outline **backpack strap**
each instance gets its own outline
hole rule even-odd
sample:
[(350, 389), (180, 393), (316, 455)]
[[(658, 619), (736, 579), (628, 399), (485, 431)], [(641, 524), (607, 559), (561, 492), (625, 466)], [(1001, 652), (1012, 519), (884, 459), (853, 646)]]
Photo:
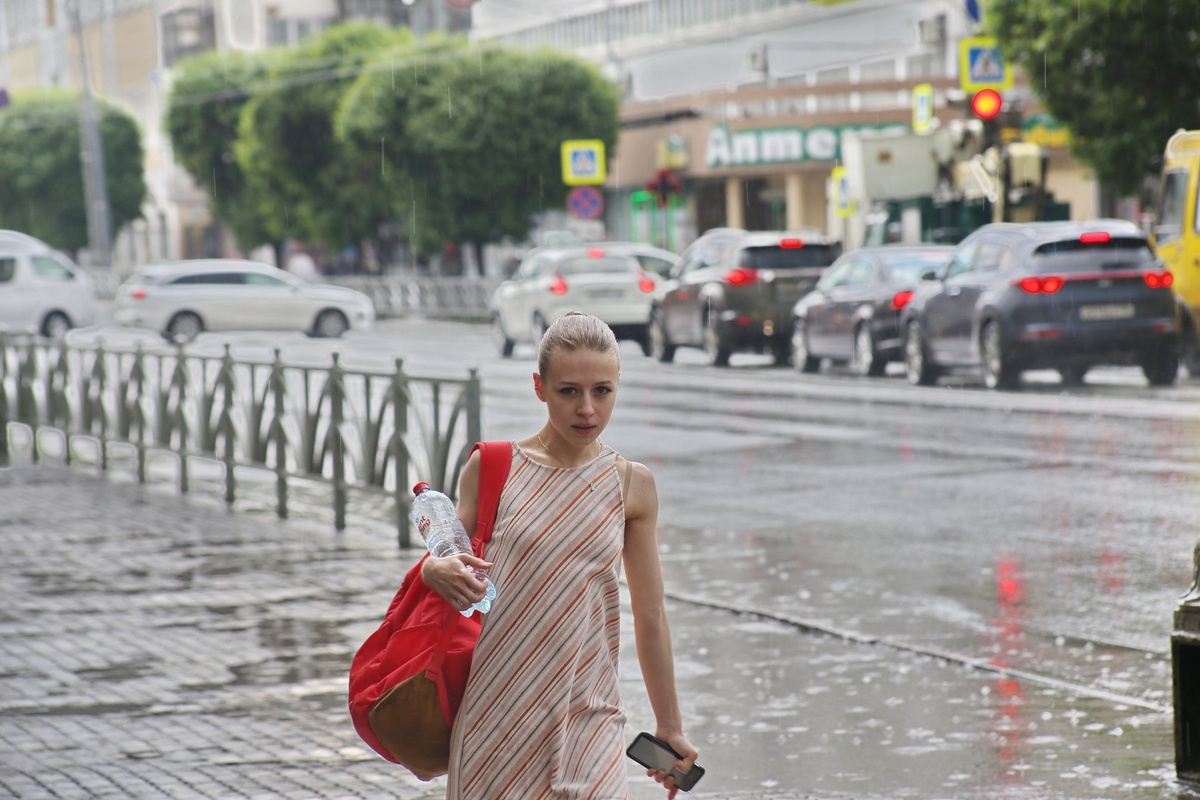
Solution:
[(482, 545), (487, 544), (490, 540), (498, 510), (498, 504), (510, 470), (512, 454), (512, 443), (507, 441), (478, 442), (472, 450), (480, 450), (481, 460), (477, 504), (477, 527), (475, 538), (478, 542), (477, 551), (482, 552)]

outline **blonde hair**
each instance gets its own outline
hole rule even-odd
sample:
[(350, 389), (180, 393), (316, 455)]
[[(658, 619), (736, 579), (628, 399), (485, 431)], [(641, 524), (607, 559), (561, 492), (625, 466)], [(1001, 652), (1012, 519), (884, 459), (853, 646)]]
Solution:
[(538, 353), (538, 372), (545, 379), (551, 357), (560, 352), (573, 352), (581, 350), (588, 350), (600, 353), (610, 353), (617, 359), (618, 369), (620, 365), (619, 347), (616, 337), (608, 325), (593, 315), (572, 311), (562, 316), (549, 327), (539, 344)]

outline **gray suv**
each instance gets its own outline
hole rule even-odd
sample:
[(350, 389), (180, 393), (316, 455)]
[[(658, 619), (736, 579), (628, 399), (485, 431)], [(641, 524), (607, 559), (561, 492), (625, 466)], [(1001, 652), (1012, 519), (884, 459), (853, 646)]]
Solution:
[(780, 366), (791, 362), (791, 310), (796, 301), (813, 287), (823, 271), (840, 255), (840, 248), (817, 230), (777, 231), (750, 231), (722, 228), (707, 231), (687, 248), (659, 291), (651, 314), (650, 335), (652, 355), (662, 362), (670, 362), (679, 346), (703, 348), (713, 366), (726, 366), (733, 352), (771, 353)]

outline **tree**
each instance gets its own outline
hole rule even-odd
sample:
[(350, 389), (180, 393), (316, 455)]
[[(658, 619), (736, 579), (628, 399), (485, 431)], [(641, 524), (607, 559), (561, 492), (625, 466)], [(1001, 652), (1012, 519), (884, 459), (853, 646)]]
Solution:
[(274, 239), (295, 238), (324, 241), (335, 245), (352, 244), (372, 235), (382, 201), (359, 189), (364, 174), (379, 169), (377, 156), (365, 163), (339, 141), (334, 132), (334, 116), (343, 94), (367, 62), (377, 57), (381, 51), (411, 38), (407, 29), (396, 31), (365, 23), (353, 23), (331, 27), (287, 52), (271, 65), (270, 84), (243, 108), (234, 153), (256, 200), (258, 213)]
[(1200, 84), (1200, 3), (1144, 0), (989, 0), (984, 21), (1005, 49), (1007, 57), (1022, 68), (1034, 90), (1051, 113), (1073, 132), (1072, 153), (1091, 167), (1103, 186), (1128, 195), (1137, 190), (1147, 175), (1156, 171), (1165, 142), (1176, 129), (1200, 127), (1200, 97), (1194, 89)]
[(257, 203), (234, 156), (233, 147), (242, 110), (256, 89), (260, 88), (268, 75), (268, 63), (263, 57), (240, 54), (221, 54), (213, 51), (186, 59), (178, 64), (169, 97), (165, 123), (177, 160), (208, 197), (213, 216), (229, 228), (244, 252), (266, 243), (277, 244), (257, 209)]
[[(89, 244), (81, 162), (79, 95), (74, 91), (54, 90), (14, 94), (11, 105), (0, 111), (0, 227), (24, 231), (63, 251), (75, 252)], [(97, 106), (106, 172), (111, 223), (115, 233), (140, 216), (147, 193), (143, 170), (143, 151), (137, 122), (131, 115), (109, 103), (98, 101)]]
[[(600, 139), (611, 153), (618, 136), (619, 89), (592, 65), (572, 55), (550, 50), (528, 51), (494, 47), (475, 47), (423, 61), (410, 79), (394, 81), (382, 73), (364, 73), (339, 112), (339, 126), (348, 142), (385, 142), (384, 155), (408, 184), (398, 193), (409, 238), (419, 252), (431, 253), (447, 242), (488, 242), (507, 236), (524, 239), (532, 226), (533, 213), (549, 208), (562, 208), (567, 190), (562, 180), (560, 144), (567, 139)], [(371, 108), (396, 109), (372, 114)]]

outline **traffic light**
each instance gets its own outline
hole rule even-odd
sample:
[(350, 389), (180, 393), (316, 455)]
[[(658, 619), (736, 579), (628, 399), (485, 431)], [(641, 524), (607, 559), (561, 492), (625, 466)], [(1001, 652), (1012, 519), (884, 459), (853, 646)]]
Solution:
[(655, 195), (659, 207), (666, 208), (669, 204), (671, 196), (680, 193), (683, 187), (681, 183), (674, 175), (670, 169), (659, 169), (653, 179), (645, 185), (645, 189)]
[(999, 114), (1002, 108), (1003, 103), (1000, 93), (992, 89), (983, 89), (975, 94), (971, 101), (971, 108), (975, 115), (984, 120), (991, 120)]

